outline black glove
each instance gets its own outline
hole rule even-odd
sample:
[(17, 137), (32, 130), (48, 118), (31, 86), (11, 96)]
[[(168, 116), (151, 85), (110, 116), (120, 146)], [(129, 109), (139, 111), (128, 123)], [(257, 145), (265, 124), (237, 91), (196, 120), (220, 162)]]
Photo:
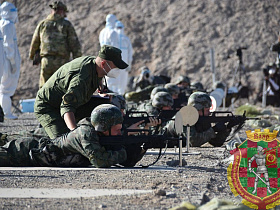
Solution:
[(141, 160), (145, 153), (145, 149), (144, 151), (140, 144), (136, 144), (132, 144), (130, 145), (126, 145), (125, 148), (127, 155), (127, 160), (119, 164), (127, 167), (131, 167), (135, 166), (136, 163)]
[(220, 132), (226, 130), (227, 128), (224, 122), (218, 122), (213, 128), (214, 131), (216, 132)]
[(227, 125), (227, 129), (228, 127), (229, 129), (236, 125), (240, 124), (241, 120), (240, 118), (236, 117), (232, 119), (231, 119)]

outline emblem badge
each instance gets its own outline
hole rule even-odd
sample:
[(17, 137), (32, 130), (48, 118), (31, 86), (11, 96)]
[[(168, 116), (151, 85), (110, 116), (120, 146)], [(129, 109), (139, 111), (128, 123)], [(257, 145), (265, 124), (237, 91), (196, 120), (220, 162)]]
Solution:
[(229, 165), (227, 177), (228, 177), (229, 185), (232, 191), (235, 196), (240, 195), (243, 199), (242, 203), (253, 209), (269, 209), (275, 207), (276, 205), (280, 205), (280, 149), (280, 141), (276, 138), (278, 131), (269, 132), (269, 129), (264, 129), (263, 133), (260, 129), (255, 129), (255, 131), (246, 131), (247, 138), (243, 143), (239, 145), (237, 149), (231, 151), (231, 154), (234, 154), (234, 162)]

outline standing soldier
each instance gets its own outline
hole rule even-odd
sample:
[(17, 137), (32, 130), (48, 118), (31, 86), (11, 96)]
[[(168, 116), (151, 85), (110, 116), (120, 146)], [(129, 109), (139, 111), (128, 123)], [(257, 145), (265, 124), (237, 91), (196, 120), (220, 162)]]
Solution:
[[(41, 58), (41, 71), (40, 75), (39, 88), (41, 88), (45, 83), (59, 67), (66, 63), (70, 61), (70, 53), (72, 53), (73, 59), (81, 56), (81, 46), (74, 28), (72, 24), (67, 20), (65, 18), (68, 11), (66, 5), (59, 1), (55, 1), (49, 5), (52, 10), (51, 14), (44, 20), (39, 23), (33, 35), (31, 44), (29, 54), (30, 59), (34, 60), (36, 58), (36, 54), (40, 54)], [(38, 63), (39, 65), (40, 59)]]

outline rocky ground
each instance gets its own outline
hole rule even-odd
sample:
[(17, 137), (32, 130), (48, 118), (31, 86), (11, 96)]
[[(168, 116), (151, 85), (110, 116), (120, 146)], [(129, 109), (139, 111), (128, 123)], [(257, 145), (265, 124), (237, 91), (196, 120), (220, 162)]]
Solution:
[[(48, 168), (41, 170), (32, 168), (21, 170), (11, 168), (7, 170), (0, 170), (0, 191), (5, 190), (5, 188), (50, 188), (54, 189), (58, 188), (69, 189), (113, 189), (124, 190), (128, 189), (145, 190), (150, 190), (151, 192), (142, 194), (128, 195), (111, 195), (87, 198), (0, 198), (1, 205), (0, 209), (168, 209), (180, 205), (182, 201), (187, 201), (197, 206), (203, 204), (213, 198), (226, 199), (232, 201), (238, 205), (242, 199), (233, 195), (229, 187), (227, 179), (227, 171), (228, 163), (223, 161), (230, 156), (225, 146), (218, 148), (214, 148), (210, 145), (206, 144), (200, 148), (191, 148), (190, 152), (195, 152), (200, 154), (190, 155), (183, 155), (184, 163), (182, 167), (178, 167), (178, 148), (175, 154), (175, 149), (169, 149), (155, 165), (148, 168), (141, 168), (140, 165), (145, 165), (153, 162), (157, 158), (156, 152), (152, 150), (137, 164), (138, 168), (130, 168), (122, 169), (118, 168), (90, 170), (83, 168), (79, 169), (55, 170)], [(38, 123), (33, 113), (24, 113), (19, 115), (19, 120), (6, 120), (0, 126), (0, 132), (16, 133), (20, 130), (32, 130), (36, 128)], [(247, 124), (238, 133), (240, 138), (246, 138), (245, 131), (254, 129)], [(272, 115), (276, 114), (279, 115), (279, 110), (272, 107), (267, 107)], [(280, 122), (274, 117), (268, 118), (274, 125)]]

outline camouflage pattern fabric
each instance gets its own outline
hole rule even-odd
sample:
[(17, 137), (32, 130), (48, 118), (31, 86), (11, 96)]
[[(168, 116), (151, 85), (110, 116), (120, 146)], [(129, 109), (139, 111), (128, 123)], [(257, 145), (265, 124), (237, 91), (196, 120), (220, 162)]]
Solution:
[(111, 127), (118, 124), (122, 124), (123, 120), (123, 117), (121, 112), (119, 108), (114, 105), (110, 104), (103, 104), (98, 106), (93, 110), (93, 111), (91, 115), (91, 122), (94, 127), (96, 131), (104, 132), (105, 131), (111, 130)]
[(39, 83), (39, 88), (41, 88), (46, 82), (55, 72), (56, 71), (64, 64), (70, 61), (68, 60), (70, 59), (61, 58), (58, 56), (46, 56), (41, 58), (41, 67)]
[[(81, 46), (74, 28), (72, 24), (69, 21), (57, 14), (50, 14), (47, 18), (39, 23), (34, 32), (29, 53), (29, 57), (32, 61), (37, 50), (40, 50), (40, 56), (42, 57), (41, 65), (40, 84), (40, 88), (53, 72), (55, 72), (59, 67), (65, 63), (70, 61), (70, 53), (72, 53), (73, 59), (81, 56)], [(47, 59), (42, 59), (45, 57)]]
[(202, 110), (204, 108), (210, 108), (212, 104), (210, 96), (203, 92), (195, 92), (191, 94), (188, 100), (188, 105), (190, 105), (194, 107), (198, 110)]
[(174, 79), (173, 83), (178, 84), (183, 83), (181, 82), (189, 83), (190, 85), (190, 81), (189, 77), (180, 75)]
[(12, 140), (2, 147), (0, 149), (0, 166), (58, 166), (62, 167), (64, 166), (71, 167), (92, 165), (99, 168), (102, 167), (108, 167), (126, 161), (127, 157), (126, 152), (124, 148), (120, 148), (117, 150), (107, 150), (99, 144), (99, 139), (97, 133), (91, 124), (89, 118), (85, 118), (78, 123), (78, 127), (74, 130), (58, 138), (51, 140), (47, 138), (42, 138), (38, 141), (37, 139), (30, 137)]
[(152, 100), (152, 106), (158, 108), (158, 109), (162, 109), (164, 107), (168, 107), (168, 106), (172, 107), (173, 105), (173, 101), (172, 97), (169, 93), (163, 92), (160, 92), (156, 93)]
[[(208, 142), (215, 147), (221, 147), (229, 135), (230, 134), (230, 130), (226, 130), (219, 132), (215, 132), (211, 126), (211, 125), (206, 129), (204, 131), (198, 132), (196, 128), (197, 125), (195, 125), (190, 127), (190, 146), (195, 147), (199, 147)], [(178, 137), (178, 135), (175, 130), (175, 121), (168, 121), (162, 130), (166, 130), (166, 135), (173, 137)], [(185, 125), (183, 128), (183, 137), (184, 135), (186, 138), (187, 128)]]
[(76, 113), (77, 109), (84, 104), (91, 100), (92, 95), (96, 90), (102, 79), (97, 77), (95, 62), (95, 57), (89, 56), (85, 56), (76, 59), (60, 67), (46, 83), (38, 92), (35, 100), (34, 109), (35, 114), (40, 123), (48, 134), (50, 138), (54, 138), (64, 133), (69, 131), (62, 117), (67, 112), (71, 112)]
[(167, 83), (166, 85), (165, 83), (164, 89), (165, 87), (172, 96), (174, 95), (178, 95), (180, 92), (180, 88), (175, 84), (171, 83)]
[(140, 104), (139, 105), (137, 109), (137, 111), (141, 111), (145, 112), (144, 111), (148, 113), (150, 117), (151, 116), (157, 116), (159, 114), (159, 110), (155, 107), (152, 105), (152, 101), (148, 100)]
[(169, 91), (165, 88), (161, 86), (160, 86), (153, 88), (153, 89), (150, 95), (150, 97), (151, 101), (154, 97), (156, 93), (161, 92), (167, 92)]

